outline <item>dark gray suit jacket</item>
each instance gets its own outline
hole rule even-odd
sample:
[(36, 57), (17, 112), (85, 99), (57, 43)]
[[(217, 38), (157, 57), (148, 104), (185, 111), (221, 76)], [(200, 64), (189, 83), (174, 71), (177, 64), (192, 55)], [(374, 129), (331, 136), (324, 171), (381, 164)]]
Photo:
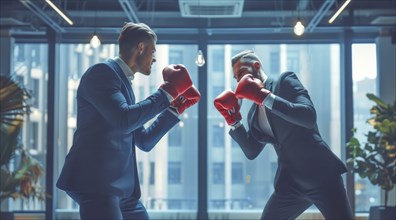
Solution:
[[(78, 107), (77, 118), (77, 129), (74, 135), (73, 144), (67, 156), (61, 173), (56, 186), (62, 190), (83, 193), (109, 194), (124, 197), (132, 196), (138, 198), (140, 197), (140, 192), (136, 161), (135, 145), (145, 152), (150, 151), (166, 132), (170, 130), (180, 120), (167, 110), (170, 104), (165, 94), (159, 90), (144, 100), (136, 103), (134, 94), (127, 78), (117, 63), (113, 59), (105, 62), (94, 65), (85, 72), (81, 79), (77, 93), (77, 103)], [(157, 119), (147, 128), (142, 126), (157, 115)]]
[(316, 113), (313, 104), (307, 91), (300, 82), (294, 72), (285, 72), (276, 80), (268, 78), (265, 84), (265, 88), (269, 89), (276, 96), (272, 110), (265, 108), (268, 120), (274, 134), (274, 138), (262, 133), (259, 127), (257, 105), (253, 104), (250, 110), (247, 118), (249, 128), (247, 132), (243, 125), (229, 132), (231, 136), (240, 146), (247, 158), (254, 159), (262, 150), (266, 144), (272, 143), (278, 156), (278, 167), (274, 183), (276, 189), (280, 190), (285, 186), (290, 184), (302, 190), (311, 189), (320, 185), (332, 178), (346, 172), (346, 168), (343, 162), (330, 150), (328, 146), (321, 138), (316, 122)]

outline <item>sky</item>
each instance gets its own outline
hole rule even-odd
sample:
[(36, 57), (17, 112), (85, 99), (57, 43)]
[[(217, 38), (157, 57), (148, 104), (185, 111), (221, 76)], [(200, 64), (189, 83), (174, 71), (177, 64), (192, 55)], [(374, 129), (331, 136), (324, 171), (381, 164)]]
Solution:
[(353, 44), (352, 47), (352, 67), (353, 81), (357, 81), (361, 80), (365, 78), (369, 78), (371, 79), (376, 78), (377, 72), (376, 49), (376, 45), (374, 44)]

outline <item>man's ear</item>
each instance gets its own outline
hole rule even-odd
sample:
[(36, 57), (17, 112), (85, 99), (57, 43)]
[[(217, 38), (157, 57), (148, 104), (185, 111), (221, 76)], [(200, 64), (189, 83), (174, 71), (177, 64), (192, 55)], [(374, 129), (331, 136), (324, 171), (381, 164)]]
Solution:
[(137, 51), (140, 56), (142, 53), (143, 53), (145, 45), (144, 42), (140, 42), (137, 47)]
[(253, 66), (254, 67), (257, 72), (260, 68), (261, 67), (260, 62), (256, 61), (254, 61)]

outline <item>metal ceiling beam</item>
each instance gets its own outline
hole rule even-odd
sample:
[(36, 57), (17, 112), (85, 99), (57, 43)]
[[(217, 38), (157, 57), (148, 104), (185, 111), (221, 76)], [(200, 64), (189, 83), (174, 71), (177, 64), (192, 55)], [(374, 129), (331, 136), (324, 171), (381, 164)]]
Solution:
[(129, 20), (130, 21), (137, 23), (139, 23), (140, 22), (138, 16), (137, 18), (136, 12), (137, 10), (135, 5), (134, 2), (133, 2), (129, 0), (118, 0), (120, 4), (123, 9)]
[(307, 32), (312, 32), (313, 30), (318, 24), (326, 14), (332, 5), (334, 4), (335, 0), (326, 0), (318, 11), (307, 26), (306, 28)]
[(300, 11), (302, 10), (306, 10), (310, 1), (311, 0), (300, 0), (297, 5), (297, 8), (296, 9)]
[(64, 28), (63, 28), (55, 21), (50, 17), (40, 8), (30, 0), (18, 0), (24, 5), (50, 27), (57, 32), (65, 32)]

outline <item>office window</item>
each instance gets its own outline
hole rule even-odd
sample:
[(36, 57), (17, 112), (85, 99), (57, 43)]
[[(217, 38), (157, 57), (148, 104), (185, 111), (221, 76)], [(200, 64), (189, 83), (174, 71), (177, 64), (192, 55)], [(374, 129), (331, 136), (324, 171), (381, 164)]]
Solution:
[(136, 164), (138, 165), (138, 170), (139, 182), (141, 185), (144, 184), (144, 177), (143, 179), (144, 175), (144, 170), (143, 163), (144, 162), (140, 161)]
[(183, 51), (179, 50), (170, 49), (169, 54), (169, 64), (182, 64), (183, 62)]
[(232, 165), (232, 184), (242, 184), (244, 182), (243, 163), (241, 162), (233, 162)]
[(150, 185), (154, 185), (155, 183), (155, 162), (150, 162), (150, 168), (149, 177), (150, 175), (149, 179), (149, 183)]
[(211, 93), (212, 97), (212, 101), (213, 100), (225, 90), (224, 87), (225, 86), (213, 86), (212, 91), (212, 95)]
[(273, 74), (279, 74), (280, 70), (280, 53), (278, 52), (271, 52), (270, 55), (270, 64), (269, 62), (270, 68), (270, 73)]
[(231, 144), (232, 148), (239, 148), (240, 147), (238, 143), (233, 139), (231, 139)]
[[(357, 130), (356, 137), (363, 143), (367, 140), (365, 135), (370, 130), (371, 126), (366, 123), (367, 119), (371, 118), (370, 108), (375, 104), (366, 97), (367, 93), (377, 94), (376, 82), (377, 78), (376, 48), (376, 44), (352, 44), (352, 63), (353, 85), (353, 94), (354, 126)], [(381, 193), (379, 187), (372, 185), (370, 181), (366, 178), (362, 179), (358, 174), (355, 174), (355, 210), (358, 212), (365, 211), (369, 211), (370, 207), (382, 204), (381, 203)]]
[(222, 48), (218, 48), (220, 49), (215, 49), (211, 51), (212, 56), (213, 56), (211, 60), (214, 62), (210, 63), (213, 72), (219, 72), (223, 73), (224, 71), (224, 65), (222, 65), (224, 57), (224, 49)]
[(145, 99), (146, 98), (145, 95), (144, 89), (145, 90), (144, 86), (140, 86), (142, 85), (138, 86), (138, 90), (139, 94), (138, 97), (140, 98), (136, 101), (141, 101)]
[(39, 131), (39, 126), (38, 122), (30, 122), (30, 129), (28, 129), (29, 134), (30, 133), (29, 137), (28, 146), (25, 146), (29, 148), (29, 149), (38, 150)]
[(169, 162), (168, 165), (168, 184), (180, 184), (181, 182), (181, 162)]
[(224, 169), (224, 163), (222, 162), (215, 162), (214, 164), (213, 162), (212, 168), (213, 184), (224, 184), (224, 176), (225, 178)]
[(40, 94), (40, 83), (39, 79), (35, 78), (31, 78), (31, 82), (29, 88), (30, 86), (31, 99), (32, 107), (37, 108), (39, 108)]
[(299, 72), (300, 68), (299, 51), (288, 51), (287, 56), (287, 71)]
[(175, 199), (172, 199), (168, 200), (168, 209), (173, 210), (183, 209), (182, 208), (182, 201)]
[(171, 147), (178, 147), (182, 146), (182, 127), (178, 124), (172, 128), (169, 132), (168, 137), (168, 146)]
[(225, 143), (224, 134), (224, 126), (219, 126), (218, 124), (214, 124), (212, 127), (213, 134), (212, 137), (212, 146), (215, 147), (224, 147), (224, 141)]
[[(264, 64), (262, 68), (270, 77), (277, 77), (281, 73), (287, 70), (296, 72), (304, 87), (308, 90), (316, 110), (318, 127), (322, 137), (336, 155), (340, 157), (340, 153), (344, 146), (341, 142), (340, 93), (340, 50), (338, 44), (286, 44), (228, 45), (209, 45), (208, 51), (211, 52), (223, 47), (224, 55), (223, 59), (210, 60), (210, 55), (208, 62), (225, 67), (223, 73), (208, 74), (208, 83), (207, 88), (209, 96), (215, 97), (223, 91), (229, 89), (235, 90), (237, 83), (232, 77), (232, 68), (229, 58), (244, 50), (253, 49)], [(261, 211), (274, 190), (273, 180), (277, 167), (277, 156), (272, 145), (268, 144), (254, 160), (248, 160), (242, 151), (228, 133), (230, 129), (222, 115), (216, 110), (212, 102), (208, 102), (207, 110), (208, 114), (207, 124), (209, 125), (207, 130), (208, 140), (208, 162), (209, 166), (208, 189), (208, 210), (244, 210), (248, 209)], [(248, 100), (244, 99), (241, 107), (242, 123), (248, 131), (247, 115), (253, 103)]]
[[(47, 99), (47, 81), (48, 77), (47, 66), (47, 56), (48, 46), (45, 44), (35, 44), (15, 43), (14, 46), (15, 56), (11, 57), (13, 64), (13, 72), (18, 80), (23, 84), (31, 94), (30, 102), (32, 111), (29, 116), (24, 118), (23, 126), (20, 139), (21, 143), (31, 156), (40, 162), (45, 170), (46, 158), (46, 147), (47, 109), (45, 104)], [(41, 201), (36, 198), (30, 199), (22, 199), (18, 198), (11, 203), (10, 211), (41, 211), (45, 210), (45, 201)], [(38, 186), (45, 189), (45, 184), (46, 174), (44, 169), (44, 173), (38, 181)], [(13, 166), (18, 167), (20, 156), (16, 154)]]

